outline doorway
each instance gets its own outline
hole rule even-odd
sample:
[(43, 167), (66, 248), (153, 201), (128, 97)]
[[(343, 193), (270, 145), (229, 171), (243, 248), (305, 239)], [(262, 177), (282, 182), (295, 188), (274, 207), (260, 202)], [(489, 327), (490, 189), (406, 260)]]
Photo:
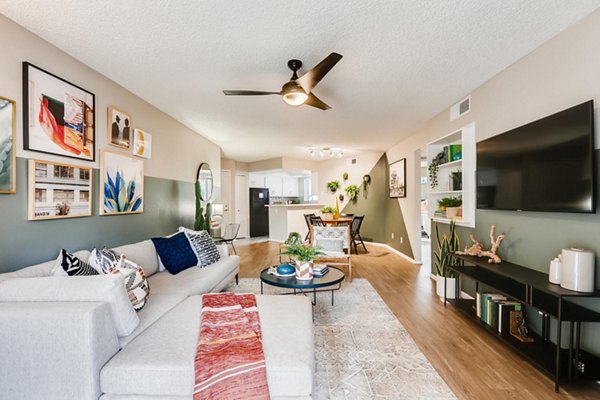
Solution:
[(232, 199), (231, 192), (231, 171), (225, 169), (221, 171), (221, 201), (223, 205), (223, 209), (222, 224), (231, 223), (231, 197)]
[(249, 192), (248, 179), (247, 175), (240, 174), (235, 176), (235, 222), (240, 224), (240, 229), (237, 237), (244, 238), (249, 236)]
[(428, 214), (428, 210), (427, 197), (429, 188), (428, 177), (427, 150), (424, 148), (420, 150), (420, 161), (419, 165), (420, 177), (420, 225), (419, 223), (421, 246), (421, 260), (425, 270), (430, 272), (432, 271), (431, 254), (431, 221)]

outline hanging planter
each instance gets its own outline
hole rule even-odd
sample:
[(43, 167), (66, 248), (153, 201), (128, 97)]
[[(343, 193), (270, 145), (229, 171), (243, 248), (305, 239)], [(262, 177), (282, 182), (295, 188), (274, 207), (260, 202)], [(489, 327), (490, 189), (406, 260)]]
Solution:
[(332, 192), (330, 193), (334, 193), (340, 188), (340, 184), (339, 181), (329, 181), (331, 182), (327, 182), (326, 187)]
[(438, 185), (438, 181), (437, 176), (439, 167), (443, 162), (445, 155), (444, 151), (442, 151), (436, 155), (431, 162), (428, 167), (428, 174), (430, 186), (434, 190)]
[(367, 174), (363, 176), (362, 187), (363, 185), (363, 194), (365, 199), (367, 199), (368, 191), (368, 186), (370, 185), (371, 181), (371, 176), (368, 174)]
[(344, 172), (343, 175), (343, 180), (346, 181), (348, 180), (349, 176), (348, 172)]
[(343, 202), (345, 197), (344, 198), (344, 194), (339, 194), (338, 199), (339, 197), (339, 201)]
[(356, 202), (360, 189), (357, 185), (353, 184), (354, 185), (350, 185), (345, 188), (345, 191), (351, 201)]

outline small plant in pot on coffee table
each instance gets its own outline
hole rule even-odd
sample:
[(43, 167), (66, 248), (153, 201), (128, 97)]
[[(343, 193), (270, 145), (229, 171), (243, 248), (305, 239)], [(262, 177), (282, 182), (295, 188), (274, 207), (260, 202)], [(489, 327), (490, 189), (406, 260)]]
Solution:
[(296, 279), (312, 279), (313, 275), (313, 261), (323, 254), (319, 247), (307, 246), (300, 244), (293, 244), (286, 247), (282, 254), (289, 255), (296, 269)]

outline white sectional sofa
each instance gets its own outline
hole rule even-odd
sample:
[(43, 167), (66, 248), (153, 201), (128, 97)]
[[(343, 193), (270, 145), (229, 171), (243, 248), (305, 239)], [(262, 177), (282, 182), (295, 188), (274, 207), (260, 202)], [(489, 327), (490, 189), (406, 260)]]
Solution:
[[(226, 254), (227, 248), (219, 246), (222, 257), (217, 263), (203, 268), (189, 268), (176, 275), (159, 271), (158, 258), (151, 240), (112, 249), (143, 266), (150, 286), (150, 296), (144, 308), (136, 313), (129, 302), (122, 279), (119, 275), (84, 277), (50, 277), (54, 260), (10, 273), (0, 274), (0, 399), (57, 399), (148, 400), (191, 399), (194, 385), (194, 356), (200, 328), (201, 293), (222, 291), (239, 273), (239, 256)], [(310, 399), (313, 387), (314, 363), (314, 338), (311, 302), (303, 296), (257, 296), (270, 391), (273, 399)], [(74, 254), (85, 261), (89, 251), (81, 251)]]

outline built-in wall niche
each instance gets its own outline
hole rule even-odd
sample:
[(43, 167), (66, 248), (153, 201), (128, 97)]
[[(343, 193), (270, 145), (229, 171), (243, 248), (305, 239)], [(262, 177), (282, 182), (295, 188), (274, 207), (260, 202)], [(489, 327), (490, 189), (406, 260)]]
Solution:
[[(448, 223), (454, 219), (459, 226), (475, 227), (475, 177), (476, 161), (475, 124), (472, 123), (428, 144), (427, 149), (428, 182), (427, 205), (428, 217), (437, 222)], [(459, 198), (463, 201), (460, 210), (452, 210), (440, 211), (438, 201), (448, 198)], [(433, 162), (436, 168), (431, 168)]]

